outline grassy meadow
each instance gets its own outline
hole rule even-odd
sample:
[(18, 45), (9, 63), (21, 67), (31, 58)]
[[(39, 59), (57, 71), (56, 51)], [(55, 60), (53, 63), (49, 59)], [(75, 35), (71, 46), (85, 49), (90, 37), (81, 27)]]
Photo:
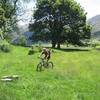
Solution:
[(85, 50), (55, 50), (53, 51), (51, 60), (54, 64), (54, 69), (46, 69), (42, 72), (38, 72), (36, 71), (36, 67), (39, 61), (38, 57), (40, 53), (38, 52), (37, 52), (32, 55), (28, 55), (28, 52), (29, 48), (19, 47), (14, 46), (13, 45), (12, 50), (10, 53), (6, 53), (0, 52), (0, 79), (2, 76), (9, 75), (19, 75), (19, 79), (15, 81), (9, 82), (4, 82), (0, 81), (0, 100), (100, 100), (100, 51), (98, 50), (90, 49), (89, 51)]

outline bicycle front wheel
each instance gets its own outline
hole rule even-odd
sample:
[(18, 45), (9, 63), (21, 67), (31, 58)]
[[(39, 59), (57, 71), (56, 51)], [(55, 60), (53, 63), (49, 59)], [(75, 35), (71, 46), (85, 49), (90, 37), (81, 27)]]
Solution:
[(48, 67), (53, 69), (53, 62), (48, 62)]
[(37, 69), (35, 70), (40, 71), (42, 70), (42, 63), (39, 63), (37, 66)]

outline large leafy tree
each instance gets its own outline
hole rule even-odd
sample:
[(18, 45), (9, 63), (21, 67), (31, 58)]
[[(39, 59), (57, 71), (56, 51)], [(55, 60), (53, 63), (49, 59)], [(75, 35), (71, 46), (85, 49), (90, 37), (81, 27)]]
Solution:
[(0, 37), (5, 38), (3, 37), (7, 35), (4, 34), (6, 34), (10, 31), (16, 28), (17, 28), (17, 23), (20, 19), (17, 18), (24, 14), (21, 13), (24, 13), (23, 8), (23, 6), (22, 6), (24, 2), (32, 1), (30, 0), (0, 0)]
[(2, 37), (4, 32), (5, 33), (10, 30), (12, 25), (14, 25), (16, 18), (16, 14), (17, 4), (18, 0), (1, 0), (0, 3), (0, 29), (2, 32)]
[[(60, 44), (67, 40), (67, 42), (74, 44), (80, 45), (82, 44), (81, 41), (82, 40), (86, 38), (90, 38), (90, 32), (91, 28), (87, 25), (86, 24), (86, 14), (80, 5), (78, 4), (73, 0), (37, 0), (36, 10), (35, 11), (33, 16), (34, 22), (30, 24), (29, 28), (31, 31), (35, 31), (36, 34), (35, 35), (44, 37), (42, 35), (49, 36), (49, 38), (52, 42), (52, 47), (55, 47), (57, 45), (58, 48), (60, 48)], [(46, 33), (48, 33), (48, 35), (42, 34), (47, 32), (44, 31), (46, 30), (50, 31)]]

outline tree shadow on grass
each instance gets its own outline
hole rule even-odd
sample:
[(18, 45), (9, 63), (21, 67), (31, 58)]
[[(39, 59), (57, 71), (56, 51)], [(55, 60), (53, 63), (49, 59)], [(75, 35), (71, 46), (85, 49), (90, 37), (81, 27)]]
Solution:
[(51, 49), (62, 51), (67, 52), (79, 52), (77, 51), (81, 52), (82, 50), (82, 52), (87, 51), (85, 52), (90, 51), (91, 51), (91, 48), (81, 47), (73, 47), (63, 48), (57, 49), (59, 48), (54, 48), (46, 46), (46, 48)]
[(92, 50), (88, 48), (63, 48), (59, 49), (55, 48), (55, 50), (58, 50), (66, 52), (76, 52), (80, 51), (78, 52), (83, 51), (81, 52), (85, 51), (87, 51), (85, 52)]
[(100, 51), (100, 48), (96, 48), (96, 50)]

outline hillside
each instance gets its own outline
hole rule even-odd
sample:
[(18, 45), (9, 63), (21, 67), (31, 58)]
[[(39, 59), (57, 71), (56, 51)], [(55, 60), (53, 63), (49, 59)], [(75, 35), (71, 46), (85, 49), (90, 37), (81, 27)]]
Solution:
[(98, 37), (99, 36), (100, 38), (100, 15), (98, 15), (93, 17), (87, 21), (91, 26), (92, 24), (93, 29), (92, 30), (92, 34), (94, 37)]

